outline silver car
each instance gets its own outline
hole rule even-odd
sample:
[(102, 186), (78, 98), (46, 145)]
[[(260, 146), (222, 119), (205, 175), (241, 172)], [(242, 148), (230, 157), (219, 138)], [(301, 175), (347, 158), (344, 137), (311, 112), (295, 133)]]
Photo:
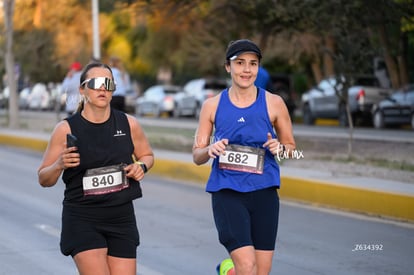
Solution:
[(137, 98), (136, 103), (136, 107), (135, 112), (138, 116), (151, 115), (158, 117), (165, 113), (172, 117), (175, 105), (174, 102), (174, 96), (181, 90), (181, 86), (167, 85), (156, 85), (150, 87), (144, 91), (143, 96)]
[(196, 79), (190, 81), (185, 84), (183, 89), (180, 93), (175, 96), (175, 101), (174, 117), (187, 116), (198, 117), (203, 103), (207, 98), (212, 97), (216, 95), (229, 86), (227, 79), (213, 78), (202, 78)]
[[(346, 111), (346, 106), (344, 101), (341, 97), (341, 90), (343, 86), (344, 78), (335, 77), (331, 77), (322, 80), (319, 84), (302, 95), (303, 120), (305, 124), (309, 125), (314, 124), (316, 119), (323, 118), (338, 119), (341, 126), (347, 126), (349, 122)], [(390, 90), (380, 87), (378, 79), (374, 76), (369, 75), (367, 76), (353, 76), (349, 81), (350, 86), (348, 89), (348, 102), (354, 126), (358, 121), (369, 122), (372, 120), (372, 106), (387, 96)], [(336, 91), (338, 89), (339, 96)]]
[(372, 110), (373, 116), (373, 124), (375, 128), (383, 128), (389, 126), (394, 126), (411, 125), (412, 129), (414, 129), (414, 85), (411, 85), (396, 91), (388, 97), (374, 105)]

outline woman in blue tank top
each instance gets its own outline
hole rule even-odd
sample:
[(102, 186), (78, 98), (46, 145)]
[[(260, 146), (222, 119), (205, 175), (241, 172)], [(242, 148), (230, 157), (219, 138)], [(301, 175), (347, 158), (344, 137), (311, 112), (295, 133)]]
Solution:
[(84, 69), (80, 77), (79, 90), (82, 100), (78, 111), (56, 125), (38, 171), (38, 179), (41, 186), (50, 188), (56, 184), (61, 175), (65, 185), (62, 215), (62, 226), (60, 244), (61, 252), (66, 256), (71, 255), (76, 264), (79, 274), (87, 275), (98, 274), (115, 274), (136, 275), (136, 250), (139, 243), (139, 235), (132, 201), (142, 196), (140, 182), (144, 177), (144, 173), (153, 166), (154, 156), (150, 145), (138, 121), (132, 116), (111, 108), (110, 102), (116, 87), (111, 68), (103, 63), (90, 63)]
[(205, 190), (211, 194), (213, 213), (220, 243), (227, 249), (234, 264), (236, 274), (270, 274), (277, 233), (279, 210), (279, 200), (277, 190), (280, 186), (280, 176), (279, 167), (274, 155), (281, 154), (286, 158), (295, 148), (295, 144), (290, 117), (286, 105), (281, 97), (270, 93), (254, 85), (262, 57), (259, 47), (250, 40), (242, 39), (230, 43), (227, 49), (225, 68), (232, 78), (231, 87), (223, 91), (218, 95), (205, 101), (202, 107), (199, 119), (199, 123), (193, 148), (193, 160), (199, 166), (213, 159), (211, 172)]

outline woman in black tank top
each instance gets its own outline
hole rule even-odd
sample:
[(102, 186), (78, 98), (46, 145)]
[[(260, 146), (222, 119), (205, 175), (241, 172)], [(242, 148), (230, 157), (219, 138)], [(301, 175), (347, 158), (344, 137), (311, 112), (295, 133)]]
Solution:
[(61, 240), (60, 244), (62, 253), (73, 257), (80, 274), (110, 274), (111, 270), (118, 271), (122, 270), (122, 274), (136, 275), (136, 249), (139, 244), (139, 237), (132, 200), (142, 196), (140, 182), (144, 178), (144, 174), (153, 166), (154, 158), (152, 149), (139, 123), (135, 118), (120, 111), (110, 109), (110, 102), (116, 87), (110, 66), (100, 63), (92, 63), (85, 66), (80, 79), (79, 92), (82, 100), (76, 113), (57, 124), (53, 132), (38, 171), (38, 181), (42, 187), (53, 187), (61, 176), (66, 186), (63, 203)]

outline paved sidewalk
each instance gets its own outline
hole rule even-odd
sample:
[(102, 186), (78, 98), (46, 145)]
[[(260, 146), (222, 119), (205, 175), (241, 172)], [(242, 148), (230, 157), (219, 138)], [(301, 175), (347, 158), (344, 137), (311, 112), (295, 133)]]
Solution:
[[(414, 222), (414, 184), (373, 178), (349, 176), (337, 176), (333, 177), (330, 173), (299, 168), (281, 166), (282, 184), (280, 191), (280, 197), (307, 202), (323, 206), (333, 207), (350, 211)], [(210, 165), (197, 166), (193, 163), (191, 154), (162, 150), (155, 150), (156, 164), (150, 172), (162, 176), (204, 184), (208, 177), (210, 169)], [(0, 144), (23, 147), (39, 151), (43, 151), (46, 147), (50, 134), (41, 132), (35, 132), (2, 128), (0, 132)]]

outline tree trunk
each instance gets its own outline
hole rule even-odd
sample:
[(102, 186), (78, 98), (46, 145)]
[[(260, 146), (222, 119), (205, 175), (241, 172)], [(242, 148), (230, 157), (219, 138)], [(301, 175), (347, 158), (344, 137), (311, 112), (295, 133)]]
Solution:
[(381, 24), (378, 27), (379, 40), (382, 45), (384, 53), (384, 59), (386, 63), (391, 82), (393, 88), (399, 88), (400, 86), (400, 81), (398, 69), (396, 63), (393, 58), (391, 52), (385, 28), (385, 26)]
[(316, 82), (317, 83), (318, 83), (323, 79), (323, 75), (320, 67), (320, 63), (317, 61), (315, 61), (311, 63), (311, 68), (314, 78)]
[[(349, 160), (352, 158), (353, 152), (353, 142), (354, 124), (353, 119), (351, 114), (348, 97), (349, 86), (350, 88), (349, 82), (348, 82), (344, 85), (343, 86), (344, 90), (345, 104), (347, 117), (348, 123), (349, 136), (348, 143), (348, 158)], [(345, 81), (349, 81), (349, 77), (348, 75), (347, 78), (348, 80)]]
[(264, 31), (262, 35), (260, 37), (259, 45), (258, 45), (262, 52), (263, 55), (266, 52), (267, 48), (268, 41), (269, 35), (267, 31)]
[(406, 33), (402, 33), (400, 40), (400, 45), (401, 53), (397, 58), (399, 71), (400, 73), (400, 84), (403, 86), (409, 84), (408, 67), (407, 63), (408, 57), (408, 52), (407, 54), (408, 44), (408, 37)]
[(6, 41), (6, 54), (5, 58), (6, 64), (7, 84), (9, 88), (9, 128), (18, 128), (19, 124), (18, 114), (18, 107), (17, 82), (18, 73), (15, 68), (13, 50), (12, 52), (13, 42), (13, 26), (14, 4), (14, 0), (4, 0), (3, 6), (4, 8), (5, 23)]
[(333, 37), (328, 35), (324, 38), (325, 49), (326, 49), (323, 53), (324, 71), (324, 75), (327, 76), (331, 76), (335, 75), (334, 62), (332, 57), (335, 56), (335, 41)]
[(348, 158), (349, 160), (352, 159), (353, 151), (353, 139), (354, 127), (350, 109), (348, 101), (346, 104), (346, 111), (348, 119), (348, 128), (349, 132), (348, 147)]

